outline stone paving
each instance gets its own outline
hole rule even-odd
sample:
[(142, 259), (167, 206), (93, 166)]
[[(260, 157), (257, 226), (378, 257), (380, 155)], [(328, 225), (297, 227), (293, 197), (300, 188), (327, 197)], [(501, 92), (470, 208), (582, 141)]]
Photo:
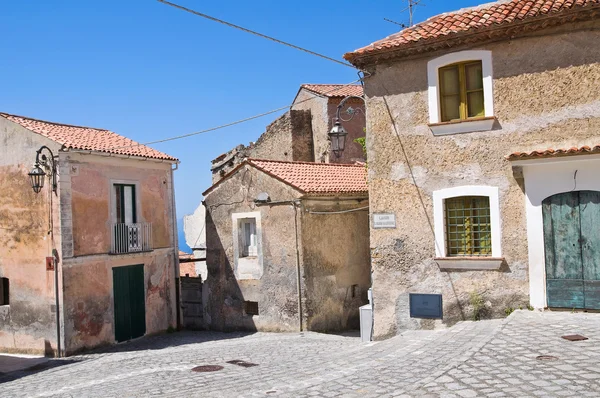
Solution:
[[(0, 377), (0, 397), (134, 397), (141, 396), (194, 397), (245, 397), (266, 396), (289, 397), (528, 397), (600, 397), (600, 314), (516, 311), (508, 319), (476, 322), (462, 322), (449, 329), (433, 331), (410, 331), (389, 340), (363, 344), (358, 338), (313, 333), (257, 334), (198, 332), (184, 332), (147, 338), (115, 346), (103, 351), (48, 362), (45, 370), (14, 372)], [(190, 370), (198, 365), (221, 365), (223, 369), (215, 372), (197, 373)], [(562, 339), (565, 334), (582, 334), (590, 340), (573, 342)], [(233, 359), (254, 363), (259, 366), (245, 367), (227, 363)], [(553, 356), (555, 360), (537, 360), (540, 355)]]

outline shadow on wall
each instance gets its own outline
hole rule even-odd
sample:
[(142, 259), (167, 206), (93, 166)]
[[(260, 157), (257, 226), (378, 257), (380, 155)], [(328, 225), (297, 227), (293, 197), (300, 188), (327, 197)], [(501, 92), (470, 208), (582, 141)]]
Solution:
[(206, 312), (208, 316), (207, 325), (209, 329), (228, 332), (233, 331), (243, 331), (256, 332), (257, 328), (251, 315), (246, 313), (245, 302), (241, 289), (235, 276), (233, 266), (228, 259), (218, 234), (211, 212), (206, 211), (206, 222), (207, 250), (206, 259), (208, 274), (204, 287), (208, 290)]

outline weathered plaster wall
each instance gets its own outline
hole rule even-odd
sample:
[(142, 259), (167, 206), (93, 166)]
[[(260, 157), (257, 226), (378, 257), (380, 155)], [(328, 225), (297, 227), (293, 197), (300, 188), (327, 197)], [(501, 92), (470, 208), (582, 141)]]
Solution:
[(212, 182), (215, 183), (247, 158), (292, 161), (313, 161), (313, 151), (311, 115), (309, 110), (290, 110), (267, 126), (266, 130), (255, 143), (251, 142), (249, 146), (240, 145), (228, 152), (213, 160), (211, 170), (213, 174)]
[[(340, 112), (341, 119), (348, 119), (352, 116), (347, 113), (348, 108), (350, 107), (356, 110), (354, 116), (349, 121), (340, 121), (348, 134), (346, 138), (345, 148), (340, 157), (338, 158), (333, 154), (330, 155), (330, 161), (333, 163), (352, 163), (356, 161), (365, 161), (365, 155), (362, 146), (353, 140), (366, 136), (365, 128), (366, 124), (365, 111), (365, 102), (359, 99), (352, 98), (346, 101)], [(327, 105), (329, 118), (328, 117), (329, 125), (324, 138), (327, 140), (327, 134), (331, 129), (335, 121), (335, 117), (338, 106), (343, 98), (330, 98)], [(323, 133), (318, 135), (322, 139)], [(325, 141), (323, 145), (328, 144)]]
[[(337, 159), (330, 151), (330, 144), (328, 134), (331, 130), (335, 121), (337, 107), (343, 98), (336, 97), (330, 98), (316, 95), (305, 89), (301, 89), (296, 98), (292, 109), (301, 109), (310, 110), (312, 117), (313, 145), (314, 151), (314, 161), (319, 162), (346, 163), (351, 163), (355, 161), (364, 161), (364, 154), (361, 146), (353, 141), (354, 139), (365, 136), (364, 128), (366, 123), (364, 112), (357, 112), (351, 121), (341, 122), (348, 133), (346, 141), (346, 148), (341, 157)], [(344, 112), (349, 108), (348, 107), (365, 109), (364, 102), (358, 99), (349, 99), (341, 111)], [(342, 113), (342, 118), (347, 119), (351, 116), (346, 113)]]
[(163, 248), (172, 246), (172, 209), (170, 205), (170, 172), (168, 163), (158, 163), (112, 158), (104, 159), (97, 156), (71, 154), (69, 159), (72, 196), (73, 256), (108, 253), (110, 249), (111, 229), (115, 217), (110, 213), (114, 203), (113, 185), (115, 182), (136, 184), (136, 199), (138, 203), (137, 222), (152, 223), (153, 244), (155, 248)]
[[(427, 82), (427, 61), (443, 53), (433, 54), (429, 57), (376, 66), (374, 75), (366, 80), (365, 89), (369, 108), (368, 133), (369, 183), (371, 212), (395, 212), (398, 228), (393, 230), (371, 230), (372, 263), (374, 271), (375, 335), (379, 338), (395, 334), (406, 328), (434, 328), (443, 322), (410, 318), (408, 310), (408, 292), (442, 293), (444, 302), (444, 323), (449, 324), (471, 317), (470, 292), (479, 292), (487, 302), (491, 316), (503, 316), (505, 308), (528, 304), (529, 300), (526, 218), (522, 176), (503, 157), (513, 152), (597, 144), (600, 131), (600, 40), (599, 22), (577, 25), (594, 30), (575, 31), (574, 26), (566, 26), (546, 36), (535, 36), (473, 48), (493, 51), (494, 107), (497, 120), (493, 131), (434, 137), (428, 127)], [(434, 260), (432, 194), (435, 190), (463, 185), (487, 185), (499, 188), (503, 256), (507, 262), (500, 271), (441, 272)]]
[(307, 329), (322, 332), (340, 331), (359, 328), (359, 311), (358, 307), (367, 303), (367, 291), (371, 284), (370, 275), (369, 222), (368, 209), (340, 214), (313, 214), (309, 212), (333, 212), (368, 207), (368, 201), (365, 197), (361, 200), (324, 199), (303, 201), (304, 209), (302, 214), (303, 262), (305, 272)]
[(28, 352), (40, 354), (51, 354), (56, 347), (56, 333), (55, 312), (51, 311), (54, 304), (54, 271), (46, 271), (46, 256), (51, 256), (53, 246), (60, 252), (60, 224), (58, 216), (58, 197), (53, 194), (54, 245), (49, 234), (50, 186), (45, 186), (42, 192), (35, 194), (30, 185), (28, 173), (34, 165), (36, 151), (43, 145), (50, 147), (58, 155), (59, 146), (49, 140), (5, 119), (0, 116), (0, 277), (8, 277), (10, 285), (10, 301), (8, 306), (0, 306), (0, 352)]
[[(299, 330), (294, 209), (291, 204), (265, 205), (258, 206), (253, 203), (259, 192), (267, 192), (273, 202), (294, 200), (300, 196), (298, 192), (250, 166), (245, 167), (223, 182), (206, 196), (207, 261), (208, 273), (206, 284), (209, 290), (208, 315), (208, 327), (218, 330), (230, 330), (295, 331)], [(259, 279), (236, 280), (234, 273), (234, 256), (232, 214), (243, 212), (261, 212), (262, 236), (263, 276)], [(258, 301), (259, 316), (248, 316), (243, 313), (243, 301)]]
[(150, 253), (119, 255), (97, 255), (73, 258), (64, 260), (64, 281), (65, 297), (64, 301), (65, 325), (65, 346), (68, 355), (84, 349), (102, 345), (115, 343), (113, 272), (113, 267), (144, 264), (144, 288), (146, 296), (146, 335), (164, 331), (170, 326), (176, 328), (175, 287), (174, 262), (171, 248), (156, 250)]

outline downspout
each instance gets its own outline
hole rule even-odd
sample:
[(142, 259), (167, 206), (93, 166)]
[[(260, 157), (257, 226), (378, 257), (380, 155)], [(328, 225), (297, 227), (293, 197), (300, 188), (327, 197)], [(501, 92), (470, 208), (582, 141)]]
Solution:
[(176, 309), (176, 325), (177, 329), (181, 329), (181, 325), (180, 302), (180, 269), (178, 253), (178, 239), (177, 222), (175, 198), (174, 173), (173, 172), (178, 169), (178, 163), (175, 163), (175, 168), (170, 168), (171, 186), (172, 217), (173, 231), (173, 244), (174, 252), (173, 250), (174, 264), (175, 281)]
[(296, 263), (297, 281), (298, 303), (299, 325), (299, 331), (302, 332), (303, 330), (303, 321), (302, 323), (303, 315), (302, 299), (301, 278), (300, 256), (299, 249), (299, 235), (298, 231), (297, 210), (298, 202), (294, 201), (292, 203), (294, 210), (295, 232), (296, 254)]

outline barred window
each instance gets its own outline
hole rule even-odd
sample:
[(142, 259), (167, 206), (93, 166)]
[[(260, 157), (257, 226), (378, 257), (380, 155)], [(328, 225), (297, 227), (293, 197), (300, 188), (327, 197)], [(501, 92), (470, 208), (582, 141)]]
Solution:
[(447, 256), (491, 256), (492, 252), (491, 233), (490, 204), (488, 196), (465, 196), (445, 199), (445, 204), (447, 252)]

